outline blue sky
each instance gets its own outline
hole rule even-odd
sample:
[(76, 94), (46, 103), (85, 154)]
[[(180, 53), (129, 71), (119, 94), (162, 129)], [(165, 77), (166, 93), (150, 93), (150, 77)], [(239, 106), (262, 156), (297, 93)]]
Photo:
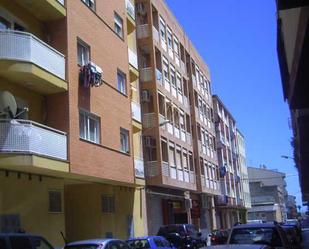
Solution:
[(276, 46), (276, 11), (275, 0), (262, 0), (258, 1), (238, 0), (165, 0), (210, 69), (213, 93), (218, 94), (237, 121), (237, 125), (244, 135), (246, 140), (247, 158), (248, 166), (257, 167), (264, 163), (269, 169), (276, 169), (287, 174), (287, 187), (289, 193), (297, 196), (297, 201), (301, 205), (301, 194), (298, 181), (297, 171), (294, 166), (293, 160), (281, 158), (281, 155), (293, 156), (290, 141), (292, 134), (288, 124), (289, 114), (288, 106), (283, 99), (280, 74), (277, 57)]

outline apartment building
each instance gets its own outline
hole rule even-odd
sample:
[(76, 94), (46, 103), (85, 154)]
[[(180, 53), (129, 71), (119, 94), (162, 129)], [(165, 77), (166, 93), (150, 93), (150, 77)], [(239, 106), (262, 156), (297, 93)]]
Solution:
[(240, 171), (240, 175), (241, 181), (240, 188), (242, 195), (243, 205), (245, 208), (244, 212), (245, 210), (244, 216), (241, 220), (245, 223), (247, 216), (247, 212), (246, 212), (250, 207), (251, 209), (251, 201), (249, 183), (248, 171), (246, 159), (245, 139), (243, 135), (239, 130), (240, 129), (236, 129), (236, 133), (237, 139), (236, 138), (237, 143), (238, 161)]
[(214, 196), (219, 194), (218, 164), (215, 149), (215, 134), (213, 116), (210, 77), (208, 68), (165, 3), (160, 0), (137, 0), (136, 5), (137, 39), (140, 76), (140, 80), (144, 153), (146, 181), (147, 188), (146, 192), (149, 234), (156, 234), (160, 225), (172, 223), (193, 223), (201, 229), (210, 231), (216, 227), (214, 204)]
[(308, 51), (309, 41), (309, 5), (308, 1), (297, 0), (293, 1), (281, 0), (276, 0), (277, 8), (277, 44), (278, 60), (280, 68), (283, 95), (284, 99), (288, 104), (290, 109), (291, 119), (290, 125), (293, 131), (293, 139), (292, 144), (294, 151), (293, 155), (288, 155), (287, 159), (293, 159), (299, 172), (299, 179), (302, 192), (303, 201), (309, 202), (309, 183), (308, 179), (309, 175), (308, 165), (309, 161), (309, 110), (308, 86), (309, 76), (308, 68), (309, 66)]
[(285, 221), (287, 217), (287, 212), (285, 204), (288, 197), (286, 189), (285, 174), (281, 172), (274, 170), (267, 169), (265, 165), (260, 166), (260, 168), (248, 167), (248, 171), (252, 206), (248, 211), (248, 219), (259, 219), (267, 221), (271, 221), (275, 220), (279, 222)]
[(216, 198), (216, 216), (221, 228), (229, 228), (239, 221), (245, 219), (245, 211), (241, 172), (239, 161), (239, 151), (237, 139), (237, 135), (236, 122), (232, 115), (221, 100), (217, 95), (213, 95), (213, 101), (215, 120), (215, 125), (217, 141), (217, 154), (219, 166), (219, 171), (221, 190), (221, 195)]
[(146, 223), (144, 177), (141, 140), (141, 119), (139, 97), (139, 76), (137, 58), (135, 13), (133, 1), (85, 0), (65, 0), (16, 1), (0, 0), (0, 7), (0, 142), (0, 231), (5, 232), (13, 232), (19, 230), (43, 235), (56, 246), (64, 245), (60, 233), (64, 233), (68, 241), (96, 237), (114, 237), (123, 238), (147, 234)]

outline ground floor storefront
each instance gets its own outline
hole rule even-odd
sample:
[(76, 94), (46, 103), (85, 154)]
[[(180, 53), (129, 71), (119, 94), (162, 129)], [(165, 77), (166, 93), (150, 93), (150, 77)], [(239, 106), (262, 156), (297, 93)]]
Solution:
[(81, 181), (26, 172), (20, 172), (4, 170), (0, 170), (0, 232), (24, 232), (41, 235), (51, 242), (55, 246), (62, 246), (64, 243), (61, 233), (62, 232), (68, 241), (102, 237), (114, 237), (125, 239), (135, 236), (142, 236), (147, 234), (146, 214), (145, 203), (145, 189), (141, 187), (129, 187), (106, 184)]

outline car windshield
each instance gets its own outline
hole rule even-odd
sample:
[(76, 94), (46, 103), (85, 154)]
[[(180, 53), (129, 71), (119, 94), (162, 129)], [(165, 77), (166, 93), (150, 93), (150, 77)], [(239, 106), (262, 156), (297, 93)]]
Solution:
[(150, 245), (147, 239), (137, 239), (135, 240), (131, 240), (127, 241), (128, 245), (134, 249), (146, 249), (150, 248)]
[(187, 225), (186, 228), (188, 235), (191, 235), (196, 236), (198, 232), (196, 228), (194, 227), (196, 226), (191, 225)]
[(69, 246), (65, 246), (64, 249), (100, 249), (101, 247), (100, 245), (92, 244), (83, 244), (81, 245), (75, 245)]
[(275, 229), (271, 228), (263, 228), (260, 227), (256, 228), (246, 228), (234, 229), (231, 236), (229, 244), (264, 244), (266, 245), (275, 244), (279, 246), (282, 244), (279, 236), (277, 231)]

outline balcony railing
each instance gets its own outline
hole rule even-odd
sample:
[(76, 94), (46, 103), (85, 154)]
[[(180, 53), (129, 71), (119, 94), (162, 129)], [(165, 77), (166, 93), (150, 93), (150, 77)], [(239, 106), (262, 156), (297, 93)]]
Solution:
[(156, 161), (150, 161), (146, 163), (146, 176), (149, 177), (153, 177), (158, 175), (159, 173), (158, 162)]
[(64, 6), (64, 0), (57, 0), (60, 4)]
[(159, 33), (157, 29), (153, 26), (153, 30), (152, 28), (153, 32), (153, 40), (158, 43), (159, 43)]
[(138, 61), (136, 52), (132, 51), (129, 47), (128, 49), (128, 52), (129, 62), (131, 65), (137, 69), (138, 69)]
[(32, 121), (26, 120), (5, 120), (3, 118), (0, 122), (0, 153), (12, 153), (33, 154), (50, 157), (57, 159), (63, 160), (67, 160), (67, 138), (66, 133), (57, 130)]
[(32, 63), (40, 67), (62, 79), (65, 79), (65, 56), (38, 38), (31, 34), (26, 32), (15, 31), (7, 30), (0, 30), (0, 60), (15, 60), (19, 61)]
[(149, 37), (149, 26), (150, 28), (149, 24), (141, 24), (143, 25), (138, 25), (137, 28), (137, 38), (140, 39), (146, 38)]
[(152, 68), (150, 67), (146, 67), (148, 68), (144, 68), (140, 69), (140, 78), (142, 82), (148, 82), (152, 80)]
[(144, 161), (140, 158), (135, 157), (134, 159), (135, 171), (135, 176), (138, 177), (143, 178), (145, 177), (144, 168)]
[(148, 128), (155, 127), (156, 125), (156, 113), (145, 113), (144, 115), (143, 113), (143, 118), (142, 123), (144, 128)]
[(132, 114), (132, 118), (139, 122), (141, 122), (141, 108), (140, 104), (137, 103), (133, 101), (131, 101)]
[(127, 12), (132, 19), (135, 20), (135, 9), (133, 3), (129, 0), (124, 1), (126, 2), (126, 8)]

